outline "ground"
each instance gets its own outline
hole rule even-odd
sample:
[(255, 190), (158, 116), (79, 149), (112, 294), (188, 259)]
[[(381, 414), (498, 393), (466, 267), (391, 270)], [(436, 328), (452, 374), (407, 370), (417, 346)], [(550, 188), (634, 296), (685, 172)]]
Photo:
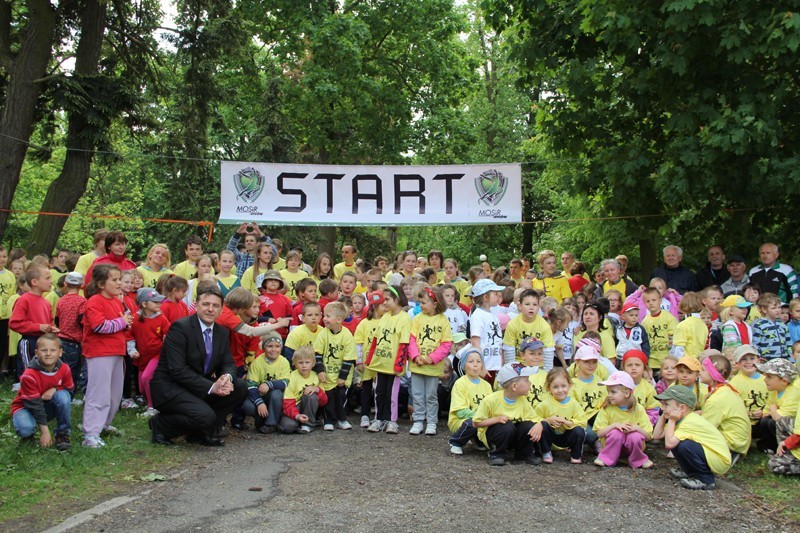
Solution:
[(570, 465), (566, 456), (557, 453), (555, 464), (535, 467), (521, 464), (490, 468), (484, 454), (467, 447), (463, 456), (453, 456), (448, 452), (446, 430), (433, 437), (408, 435), (406, 421), (399, 435), (371, 434), (358, 428), (330, 433), (317, 430), (309, 435), (262, 435), (251, 432), (233, 432), (224, 448), (202, 448), (179, 442), (192, 450), (189, 460), (160, 483), (141, 483), (125, 497), (113, 501), (123, 504), (94, 518), (75, 517), (52, 531), (168, 531), (187, 530), (252, 531), (269, 529), (283, 531), (313, 529), (365, 531), (396, 530), (531, 530), (560, 531), (665, 529), (704, 531), (796, 531), (797, 526), (773, 511), (764, 511), (763, 502), (730, 481), (721, 480), (717, 492), (697, 492), (683, 489), (666, 474), (675, 461), (664, 458), (664, 450), (657, 447), (649, 449), (657, 467), (649, 471), (633, 470), (625, 466), (601, 469), (591, 464)]

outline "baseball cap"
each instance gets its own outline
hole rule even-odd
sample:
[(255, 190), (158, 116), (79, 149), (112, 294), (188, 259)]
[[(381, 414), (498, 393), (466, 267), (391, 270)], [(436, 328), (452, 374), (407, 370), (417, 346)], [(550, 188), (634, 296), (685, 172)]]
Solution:
[(756, 368), (763, 374), (768, 374), (775, 375), (789, 382), (793, 382), (797, 376), (797, 369), (786, 359), (777, 358), (768, 361), (762, 364), (756, 364)]
[(467, 338), (465, 334), (461, 332), (458, 332), (453, 334), (453, 344), (457, 344), (459, 343), (467, 340)]
[(634, 309), (638, 310), (640, 309), (638, 305), (636, 303), (632, 302), (627, 302), (623, 305), (622, 309), (622, 313), (624, 313), (630, 310)]
[(734, 362), (738, 363), (744, 356), (750, 354), (758, 356), (760, 355), (756, 349), (752, 345), (748, 344), (744, 344), (737, 347), (733, 352)]
[(503, 291), (505, 288), (498, 285), (489, 279), (480, 279), (479, 281), (478, 279), (469, 292), (468, 295), (473, 297), (482, 295), (492, 291)]
[(575, 353), (573, 358), (576, 360), (599, 360), (599, 355), (597, 351), (593, 347), (584, 345), (578, 348)]
[(375, 306), (380, 305), (385, 302), (385, 297), (381, 291), (374, 291), (369, 293), (367, 297), (367, 303), (371, 306)]
[(139, 305), (146, 302), (154, 302), (159, 303), (166, 299), (165, 297), (152, 288), (144, 287), (137, 290), (136, 300)]
[(72, 271), (65, 275), (65, 282), (67, 285), (78, 286), (82, 285), (84, 280), (84, 275), (79, 272)]
[(501, 386), (503, 386), (512, 379), (519, 377), (526, 377), (532, 374), (532, 368), (526, 367), (518, 363), (507, 363), (498, 372), (494, 380)]
[(721, 305), (723, 307), (733, 307), (746, 308), (750, 307), (754, 304), (747, 301), (743, 296), (737, 295), (730, 295), (724, 299)]
[(534, 337), (530, 337), (523, 340), (520, 347), (520, 352), (521, 352), (527, 349), (534, 350), (542, 349), (545, 346), (542, 342)]
[(692, 390), (688, 387), (676, 385), (669, 387), (663, 392), (654, 397), (660, 401), (673, 400), (681, 404), (687, 405), (690, 409), (694, 409), (697, 402), (697, 398)]
[(621, 371), (616, 371), (610, 375), (609, 378), (604, 381), (599, 382), (599, 385), (608, 386), (619, 385), (627, 388), (631, 390), (635, 390), (636, 386), (631, 376), (625, 372)]
[(735, 254), (728, 257), (727, 264), (736, 263), (745, 263), (744, 259), (741, 255), (737, 255)]
[(681, 365), (685, 366), (691, 370), (697, 372), (701, 371), (701, 363), (697, 358), (692, 356), (685, 355), (680, 358), (676, 366)]

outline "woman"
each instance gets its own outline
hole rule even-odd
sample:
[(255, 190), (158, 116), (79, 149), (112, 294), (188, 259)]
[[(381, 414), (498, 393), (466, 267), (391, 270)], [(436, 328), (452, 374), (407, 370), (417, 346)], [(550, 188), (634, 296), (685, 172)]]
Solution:
[(151, 247), (146, 256), (146, 260), (137, 268), (144, 278), (144, 287), (155, 288), (158, 280), (163, 274), (171, 274), (170, 266), (171, 256), (166, 244), (156, 244)]
[(417, 263), (417, 256), (415, 252), (409, 250), (401, 254), (401, 258), (400, 271), (391, 275), (389, 279), (389, 285), (401, 285), (403, 279), (414, 276)]
[(106, 255), (99, 257), (93, 262), (91, 267), (85, 276), (84, 285), (87, 288), (92, 279), (92, 271), (94, 267), (100, 264), (113, 264), (121, 271), (133, 270), (137, 268), (135, 263), (126, 257), (127, 237), (121, 231), (111, 231), (106, 235), (104, 243), (106, 252)]
[(602, 307), (594, 303), (587, 303), (584, 307), (581, 316), (581, 324), (579, 329), (575, 334), (573, 338), (573, 353), (581, 339), (590, 331), (598, 333), (601, 339), (601, 355), (612, 361), (616, 361), (616, 347), (615, 338), (612, 329), (608, 327), (605, 318), (605, 314)]
[(572, 292), (566, 276), (562, 273), (556, 271), (556, 254), (551, 250), (544, 250), (537, 256), (537, 261), (541, 269), (541, 274), (536, 278), (532, 280), (532, 285), (534, 289), (544, 292), (546, 296), (554, 297), (559, 304), (565, 299), (572, 296)]

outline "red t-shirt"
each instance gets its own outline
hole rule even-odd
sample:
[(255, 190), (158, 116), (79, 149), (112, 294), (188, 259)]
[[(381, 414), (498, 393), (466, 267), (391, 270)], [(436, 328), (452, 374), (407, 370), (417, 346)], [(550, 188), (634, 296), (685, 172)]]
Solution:
[(60, 338), (81, 344), (83, 336), (83, 330), (82, 326), (79, 322), (79, 315), (83, 314), (86, 302), (85, 298), (78, 294), (67, 294), (61, 297), (57, 304), (57, 310), (58, 324), (60, 331), (58, 335)]
[(186, 305), (182, 300), (177, 302), (166, 299), (162, 301), (161, 308), (162, 313), (167, 319), (171, 323), (178, 319), (183, 318), (190, 314)]
[(356, 329), (358, 325), (362, 319), (361, 317), (356, 317), (351, 314), (349, 318), (342, 322), (343, 327), (347, 329), (353, 334), (355, 334)]
[(573, 294), (581, 290), (585, 285), (590, 282), (580, 275), (576, 275), (568, 278), (568, 282), (570, 289)]
[(123, 316), (123, 307), (121, 301), (116, 298), (107, 298), (101, 293), (93, 296), (86, 302), (83, 323), (83, 337), (82, 350), (85, 357), (108, 356), (124, 356), (126, 352), (125, 335), (126, 328), (111, 333), (98, 333), (94, 330), (99, 327), (107, 320), (115, 320)]
[(16, 396), (12, 402), (11, 411), (12, 415), (18, 411), (24, 408), (23, 401), (35, 400), (41, 398), (43, 393), (52, 388), (59, 390), (67, 389), (72, 390), (74, 386), (69, 365), (62, 363), (57, 370), (51, 373), (39, 369), (27, 368), (22, 375), (20, 379), (20, 388)]
[(146, 367), (150, 360), (159, 357), (165, 336), (169, 328), (170, 324), (169, 320), (161, 313), (154, 317), (144, 318), (140, 315), (136, 314), (131, 329), (133, 339), (136, 343), (136, 348), (140, 356), (132, 361), (137, 367), (142, 369)]
[[(259, 314), (264, 315), (268, 312), (276, 319), (287, 317), (291, 317), (293, 311), (291, 302), (285, 295), (277, 293), (275, 294), (262, 293), (259, 297), (260, 306), (259, 309)], [(281, 328), (275, 331), (285, 339), (288, 334), (288, 328)]]
[(248, 352), (252, 354), (258, 354), (260, 350), (260, 337), (250, 337), (236, 333), (234, 329), (244, 322), (230, 309), (224, 305), (222, 311), (215, 323), (229, 330), (230, 336), (230, 347), (234, 362), (237, 367), (241, 367), (245, 365), (245, 359)]
[(739, 323), (735, 323), (738, 330), (742, 344), (750, 344), (750, 339), (749, 337), (747, 324), (743, 322)]
[(13, 308), (9, 321), (9, 328), (23, 336), (41, 336), (43, 333), (39, 326), (43, 324), (53, 324), (52, 311), (52, 307), (50, 303), (41, 296), (29, 292), (24, 294), (18, 299)]

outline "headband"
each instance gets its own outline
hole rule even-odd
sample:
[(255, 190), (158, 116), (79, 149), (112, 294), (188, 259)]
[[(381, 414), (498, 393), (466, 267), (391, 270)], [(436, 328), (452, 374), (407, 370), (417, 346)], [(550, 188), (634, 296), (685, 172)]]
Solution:
[(386, 288), (394, 294), (395, 298), (398, 298), (399, 300), (399, 295), (397, 291), (393, 286), (390, 285)]
[(434, 303), (438, 303), (438, 301), (435, 294), (431, 288), (429, 287), (424, 287), (424, 289), (427, 295), (432, 299)]
[(727, 381), (720, 373), (716, 368), (713, 363), (710, 359), (710, 356), (703, 359), (702, 363), (704, 367), (709, 374), (712, 379), (716, 382), (723, 383), (727, 383)]

